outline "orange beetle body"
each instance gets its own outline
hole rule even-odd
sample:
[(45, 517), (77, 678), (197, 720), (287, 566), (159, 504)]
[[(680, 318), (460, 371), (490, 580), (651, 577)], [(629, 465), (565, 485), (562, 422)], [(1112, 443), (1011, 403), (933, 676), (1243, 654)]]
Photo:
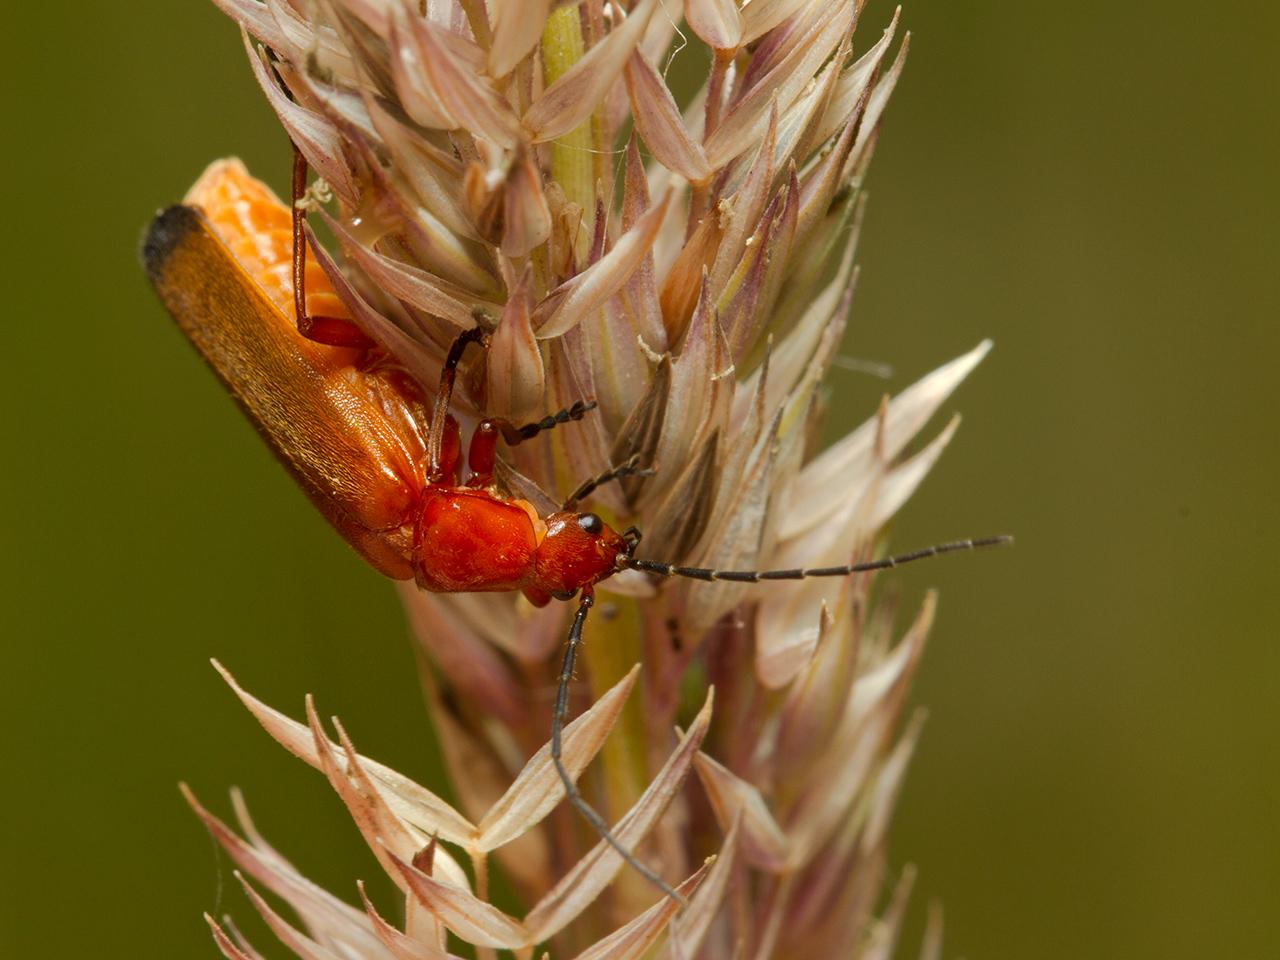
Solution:
[[(539, 606), (555, 597), (565, 599), (616, 572), (619, 558), (629, 553), (628, 542), (593, 515), (562, 512), (542, 518), (528, 501), (506, 497), (491, 481), (498, 433), (492, 422), (483, 422), (472, 442), (469, 459), (472, 477), (460, 484), (460, 439), (457, 421), (443, 409), (432, 412), (419, 384), (380, 350), (320, 344), (298, 332), (294, 305), (291, 211), (236, 160), (213, 163), (188, 194), (185, 205), (164, 210), (152, 224), (142, 250), (149, 276), (169, 311), (315, 505), (346, 540), (375, 568), (393, 579), (413, 579), (424, 589), (440, 592), (522, 591)], [(339, 328), (352, 320), (319, 265), (306, 258), (306, 311)], [(446, 416), (438, 451), (430, 450), (430, 417)]]

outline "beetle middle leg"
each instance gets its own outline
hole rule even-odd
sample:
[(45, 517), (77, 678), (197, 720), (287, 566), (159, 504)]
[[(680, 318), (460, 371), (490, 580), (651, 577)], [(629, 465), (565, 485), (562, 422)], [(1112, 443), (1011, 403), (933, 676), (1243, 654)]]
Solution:
[[(580, 420), (597, 406), (595, 400), (578, 400), (568, 407), (529, 424), (516, 425), (504, 419), (486, 418), (477, 425), (468, 448), (468, 465), (472, 474), (470, 486), (487, 486), (492, 480), (496, 457), (496, 447), (500, 438), (513, 446), (557, 426)], [(440, 383), (434, 402), (428, 441), (429, 476), (435, 478), (440, 471), (440, 454), (442, 437), (437, 437), (437, 425), (445, 422), (448, 416), (458, 368), (467, 347), (474, 343), (485, 345), (489, 334), (477, 327), (460, 332), (451, 345), (442, 368)]]

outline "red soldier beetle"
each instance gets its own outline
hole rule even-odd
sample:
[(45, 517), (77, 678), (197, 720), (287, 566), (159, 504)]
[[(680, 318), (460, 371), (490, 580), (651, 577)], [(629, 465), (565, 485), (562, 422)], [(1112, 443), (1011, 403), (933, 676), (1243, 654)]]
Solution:
[(581, 485), (559, 510), (542, 516), (529, 501), (508, 495), (494, 480), (498, 441), (513, 445), (584, 416), (596, 405), (586, 399), (528, 426), (484, 418), (474, 430), (467, 455), (468, 479), (461, 481), (461, 433), (450, 408), (456, 372), (467, 346), (488, 341), (480, 327), (461, 332), (448, 351), (434, 398), (359, 328), (307, 252), (304, 212), (299, 202), (306, 191), (307, 164), (295, 147), (291, 211), (235, 160), (212, 164), (188, 194), (187, 203), (160, 211), (148, 230), (141, 252), (149, 278), (167, 309), (313, 503), (352, 547), (376, 569), (394, 579), (414, 579), (422, 589), (438, 592), (522, 592), (534, 605), (579, 599), (567, 638), (553, 710), (550, 754), (569, 801), (635, 870), (676, 901), (683, 899), (616, 839), (603, 819), (582, 797), (560, 758), (570, 683), (596, 585), (623, 570), (638, 570), (655, 576), (745, 582), (842, 576), (897, 566), (936, 555), (1009, 542), (1007, 536), (957, 541), (883, 559), (834, 567), (756, 571), (714, 570), (638, 558), (640, 532), (633, 527), (619, 534), (594, 513), (577, 511), (577, 505), (603, 483), (652, 472), (632, 461), (612, 468)]

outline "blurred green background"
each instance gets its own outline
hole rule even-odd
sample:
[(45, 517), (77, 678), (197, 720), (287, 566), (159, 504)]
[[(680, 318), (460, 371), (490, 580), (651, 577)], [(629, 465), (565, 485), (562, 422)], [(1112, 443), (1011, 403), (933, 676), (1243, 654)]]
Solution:
[[(1276, 643), (1277, 294), (1277, 7), (1264, 4), (999, 3), (994, 0), (922, 0), (905, 10), (914, 45), (873, 165), (851, 355), (893, 364), (892, 390), (991, 335), (997, 348), (949, 406), (966, 414), (962, 432), (894, 532), (899, 547), (1006, 529), (1019, 535), (1016, 550), (905, 570), (897, 581), (909, 601), (937, 583), (943, 606), (915, 694), (931, 713), (896, 824), (895, 859), (920, 865), (911, 930), (931, 897), (946, 904), (948, 957), (1276, 957), (1280, 882), (1280, 644)], [(281, 186), (290, 156), (253, 83), (234, 27), (202, 0), (103, 5), (13, 4), (7, 11), (4, 264), (10, 373), (0, 380), (5, 414), (2, 524), (4, 785), (0, 802), (0, 956), (215, 956), (199, 912), (250, 909), (174, 786), (185, 778), (214, 810), (227, 813), (226, 786), (240, 783), (266, 834), (316, 880), (346, 896), (379, 872), (323, 780), (269, 742), (207, 665), (216, 654), (258, 695), (296, 715), (308, 690), (375, 756), (423, 778), (433, 763), (406, 633), (393, 592), (320, 522), (163, 314), (141, 275), (135, 246), (153, 210), (178, 198), (210, 158), (234, 153)], [(885, 383), (837, 372), (833, 404), (848, 426), (871, 411)], [(862, 23), (862, 46), (878, 35), (892, 8), (873, 0)]]

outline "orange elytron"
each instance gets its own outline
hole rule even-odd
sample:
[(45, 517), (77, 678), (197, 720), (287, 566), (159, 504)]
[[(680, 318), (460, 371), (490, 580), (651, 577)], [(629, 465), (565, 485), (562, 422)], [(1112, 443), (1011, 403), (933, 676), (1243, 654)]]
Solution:
[(557, 510), (541, 514), (529, 501), (510, 496), (495, 480), (498, 441), (514, 444), (584, 416), (595, 404), (581, 401), (536, 423), (520, 426), (493, 419), (480, 420), (469, 443), (466, 480), (462, 479), (460, 427), (449, 411), (456, 371), (467, 345), (488, 340), (480, 327), (460, 333), (445, 358), (435, 397), (359, 328), (317, 263), (306, 255), (304, 216), (298, 203), (306, 188), (306, 165), (295, 150), (292, 210), (234, 160), (213, 163), (180, 204), (158, 214), (142, 246), (146, 270), (165, 306), (308, 496), (340, 534), (375, 568), (392, 579), (414, 579), (421, 588), (436, 592), (521, 591), (535, 605), (578, 597), (553, 709), (551, 754), (568, 798), (625, 860), (671, 897), (680, 896), (624, 849), (578, 792), (560, 757), (569, 685), (595, 585), (624, 569), (705, 580), (755, 581), (843, 575), (891, 567), (937, 554), (1006, 542), (1004, 537), (957, 541), (871, 562), (813, 569), (730, 571), (681, 566), (635, 557), (641, 534), (633, 528), (619, 534), (594, 514), (577, 512), (575, 506), (601, 484), (646, 472), (633, 462), (615, 467), (586, 482)]

